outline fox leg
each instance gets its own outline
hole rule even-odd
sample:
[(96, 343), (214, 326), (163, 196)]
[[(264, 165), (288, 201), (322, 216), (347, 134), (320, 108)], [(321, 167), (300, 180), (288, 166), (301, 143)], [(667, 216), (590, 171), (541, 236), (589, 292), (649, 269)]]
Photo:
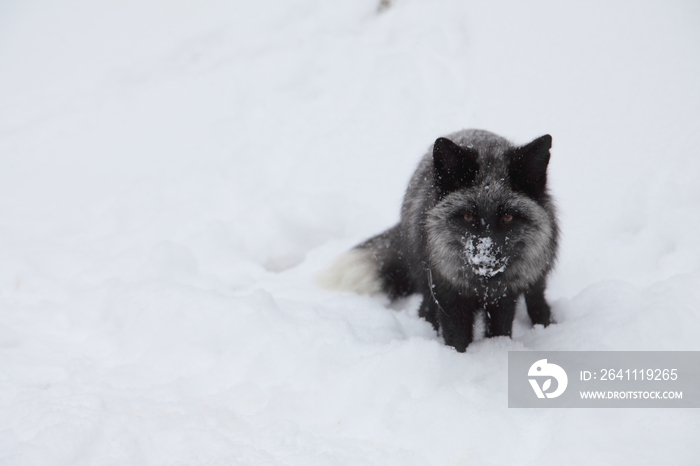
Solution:
[(495, 303), (485, 306), (487, 326), (487, 334), (489, 337), (498, 336), (511, 336), (513, 322), (514, 318), (518, 295), (508, 295), (501, 298)]
[(546, 327), (553, 322), (551, 318), (551, 309), (545, 299), (544, 294), (546, 283), (543, 277), (524, 294), (528, 313), (531, 319), (533, 325), (540, 324)]

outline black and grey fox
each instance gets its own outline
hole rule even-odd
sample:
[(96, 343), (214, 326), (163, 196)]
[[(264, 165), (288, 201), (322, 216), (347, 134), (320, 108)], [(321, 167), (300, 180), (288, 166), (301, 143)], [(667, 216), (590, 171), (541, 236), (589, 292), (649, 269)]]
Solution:
[(486, 336), (510, 335), (518, 297), (523, 293), (532, 323), (546, 326), (551, 323), (550, 308), (544, 297), (547, 276), (555, 261), (559, 233), (554, 205), (547, 189), (547, 174), (552, 138), (547, 134), (523, 146), (515, 146), (503, 138), (487, 131), (469, 129), (438, 138), (422, 160), (411, 179), (404, 198), (399, 224), (360, 244), (340, 257), (319, 280), (326, 287), (366, 293), (384, 292), (392, 299), (416, 293), (424, 295), (419, 314), (440, 331), (446, 343), (463, 352), (472, 341), (475, 320), (482, 322)]

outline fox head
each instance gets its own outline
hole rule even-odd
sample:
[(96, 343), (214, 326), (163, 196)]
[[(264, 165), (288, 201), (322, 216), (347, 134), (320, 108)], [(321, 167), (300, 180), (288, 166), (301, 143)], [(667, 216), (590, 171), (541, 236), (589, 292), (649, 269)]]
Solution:
[(525, 289), (530, 286), (549, 270), (553, 261), (557, 234), (553, 208), (547, 192), (547, 174), (552, 138), (547, 134), (523, 146), (515, 146), (493, 133), (477, 130), (458, 134), (456, 139), (440, 138), (435, 141), (432, 151), (432, 171), (435, 206), (426, 213), (426, 237), (431, 267), (457, 286), (473, 287), (475, 282), (507, 283), (507, 286)]

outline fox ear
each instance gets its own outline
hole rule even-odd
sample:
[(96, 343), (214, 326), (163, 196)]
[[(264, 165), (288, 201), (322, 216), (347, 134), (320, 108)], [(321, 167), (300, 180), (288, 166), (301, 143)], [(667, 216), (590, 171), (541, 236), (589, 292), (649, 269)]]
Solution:
[(477, 159), (478, 154), (475, 150), (461, 147), (450, 140), (445, 138), (439, 138), (434, 142), (433, 153), (433, 159), (435, 186), (438, 192), (441, 197), (450, 192), (462, 188), (471, 186), (474, 182), (478, 169)]
[(509, 155), (510, 162), (509, 169), (510, 178), (514, 189), (521, 191), (536, 199), (542, 196), (545, 191), (547, 178), (546, 173), (550, 157), (550, 151), (552, 143), (552, 137), (549, 135), (545, 135), (524, 146), (514, 149)]

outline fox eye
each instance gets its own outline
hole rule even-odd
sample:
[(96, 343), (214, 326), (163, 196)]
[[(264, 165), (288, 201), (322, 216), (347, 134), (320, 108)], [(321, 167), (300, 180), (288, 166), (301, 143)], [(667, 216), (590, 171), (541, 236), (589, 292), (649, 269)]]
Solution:
[(463, 216), (464, 220), (470, 222), (472, 222), (474, 220), (474, 216), (472, 214), (466, 213)]
[(509, 213), (505, 213), (502, 217), (502, 221), (505, 223), (510, 223), (513, 219), (513, 215)]

